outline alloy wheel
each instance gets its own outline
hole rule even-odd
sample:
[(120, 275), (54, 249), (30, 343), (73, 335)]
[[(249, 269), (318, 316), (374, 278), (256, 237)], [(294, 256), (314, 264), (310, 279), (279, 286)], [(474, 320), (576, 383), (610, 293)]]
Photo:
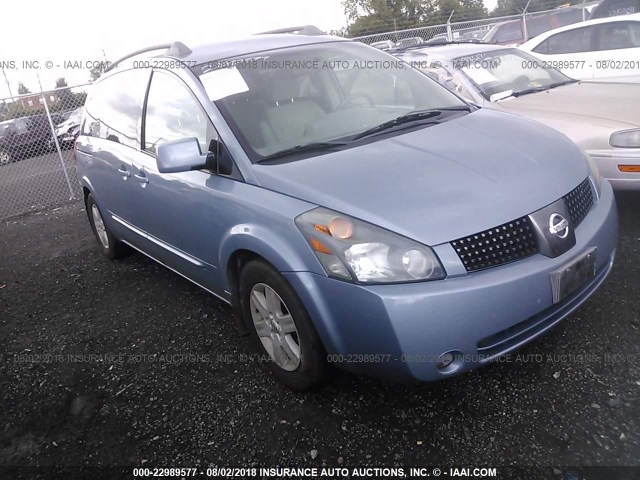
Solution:
[(250, 295), (250, 304), (252, 320), (260, 341), (271, 358), (279, 367), (287, 371), (295, 371), (300, 364), (301, 353), (299, 335), (292, 315), (280, 296), (270, 286), (263, 283), (259, 283), (253, 286)]
[(105, 249), (109, 249), (109, 240), (105, 225), (102, 217), (98, 208), (96, 204), (94, 203), (91, 210), (92, 212), (93, 221), (96, 233), (100, 242)]

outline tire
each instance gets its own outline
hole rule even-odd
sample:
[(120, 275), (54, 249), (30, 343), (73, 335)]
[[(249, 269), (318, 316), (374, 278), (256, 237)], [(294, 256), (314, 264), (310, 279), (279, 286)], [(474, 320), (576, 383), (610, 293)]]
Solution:
[[(240, 313), (261, 355), (269, 359), (268, 366), (275, 377), (283, 384), (292, 390), (301, 391), (311, 390), (320, 386), (325, 382), (327, 374), (326, 354), (318, 335), (302, 303), (289, 283), (271, 266), (260, 260), (251, 260), (245, 265), (240, 274), (239, 281)], [(275, 292), (275, 298), (268, 290)]]
[(9, 151), (7, 150), (0, 150), (0, 166), (9, 164), (13, 161), (13, 157)]
[(94, 199), (92, 194), (89, 194), (86, 201), (86, 208), (90, 224), (99, 245), (103, 252), (108, 258), (113, 259), (121, 258), (129, 252), (129, 247), (116, 239), (103, 219), (102, 213)]

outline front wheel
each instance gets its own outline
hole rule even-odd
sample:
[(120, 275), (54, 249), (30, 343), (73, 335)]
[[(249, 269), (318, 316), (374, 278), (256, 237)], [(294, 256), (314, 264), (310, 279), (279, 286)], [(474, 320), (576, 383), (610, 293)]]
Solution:
[(92, 194), (89, 194), (86, 201), (86, 206), (89, 219), (93, 231), (103, 252), (108, 258), (113, 259), (119, 258), (128, 253), (128, 247), (114, 237), (103, 218), (102, 213), (94, 199)]
[(325, 381), (327, 368), (325, 350), (302, 303), (289, 283), (271, 266), (262, 261), (252, 260), (241, 270), (239, 288), (241, 314), (259, 350), (268, 360), (269, 368), (279, 381), (291, 389), (301, 391), (316, 388)]

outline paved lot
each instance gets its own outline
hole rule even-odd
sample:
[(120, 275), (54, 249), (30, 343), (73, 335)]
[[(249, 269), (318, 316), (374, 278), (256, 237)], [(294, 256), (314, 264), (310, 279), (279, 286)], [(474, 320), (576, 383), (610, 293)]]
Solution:
[(338, 373), (327, 389), (311, 394), (294, 394), (277, 385), (251, 356), (247, 340), (236, 335), (229, 309), (206, 293), (137, 253), (115, 263), (99, 254), (80, 204), (71, 204), (57, 210), (19, 218), (0, 226), (0, 465), (164, 465), (297, 465), (428, 464), (459, 465), (640, 465), (640, 196), (619, 196), (622, 235), (616, 267), (602, 289), (586, 305), (553, 330), (519, 352), (522, 356), (434, 385), (404, 386)]
[[(0, 166), (0, 220), (27, 212), (38, 210), (51, 205), (56, 205), (68, 202), (71, 196), (60, 158), (57, 153), (49, 153), (39, 156), (23, 159), (7, 165)], [(75, 194), (80, 195), (80, 187), (77, 180), (76, 169), (71, 150), (62, 150), (64, 165), (69, 177), (70, 182)]]

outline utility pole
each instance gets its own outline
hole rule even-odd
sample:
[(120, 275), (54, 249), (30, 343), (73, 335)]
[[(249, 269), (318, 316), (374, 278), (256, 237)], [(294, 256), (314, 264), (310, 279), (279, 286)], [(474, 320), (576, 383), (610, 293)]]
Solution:
[(2, 70), (5, 81), (9, 92), (10, 97), (13, 97), (12, 90), (11, 91), (10, 81), (9, 83), (4, 67)]

